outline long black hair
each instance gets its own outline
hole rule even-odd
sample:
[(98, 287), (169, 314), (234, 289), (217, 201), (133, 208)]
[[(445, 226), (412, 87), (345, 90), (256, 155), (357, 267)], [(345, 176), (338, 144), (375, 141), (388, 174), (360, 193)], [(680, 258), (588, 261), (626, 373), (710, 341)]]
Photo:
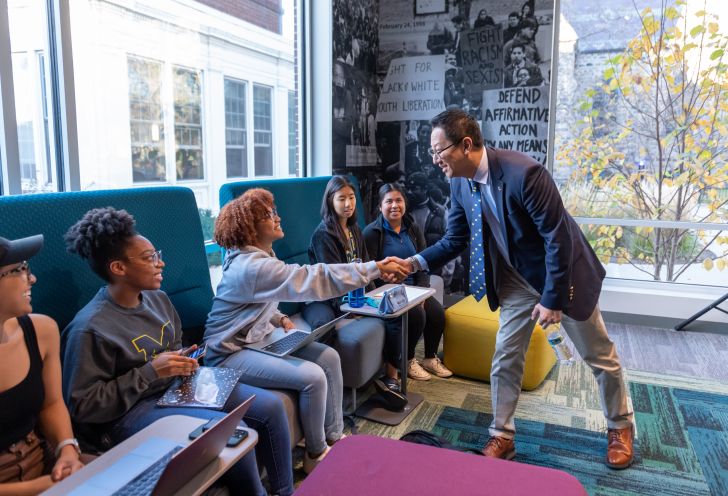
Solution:
[[(388, 193), (395, 192), (399, 192), (402, 196), (404, 200), (405, 207), (405, 211), (403, 217), (403, 222), (406, 218), (407, 221), (413, 222), (412, 218), (409, 211), (409, 201), (407, 196), (406, 191), (402, 186), (396, 183), (384, 183), (378, 190), (378, 204), (381, 210), (381, 205), (385, 197)], [(379, 215), (383, 217), (381, 211)]]
[(386, 194), (393, 192), (399, 192), (403, 196), (405, 203), (405, 214), (409, 209), (408, 200), (407, 195), (405, 189), (396, 183), (385, 183), (379, 188), (378, 193), (378, 203), (380, 206)]
[[(346, 176), (340, 175), (335, 175), (328, 181), (323, 197), (320, 211), (323, 222), (329, 230), (335, 232), (343, 246), (347, 246), (348, 240), (339, 222), (339, 218), (335, 210), (333, 202), (335, 194), (348, 186), (356, 194), (356, 189), (352, 183)], [(357, 220), (358, 216), (357, 211), (355, 206), (352, 216), (347, 219), (346, 225), (354, 236), (357, 252), (361, 256), (363, 249), (362, 235)]]
[(64, 236), (68, 252), (77, 254), (88, 262), (92, 270), (103, 279), (110, 283), (109, 264), (113, 261), (123, 258), (127, 247), (131, 240), (138, 234), (135, 228), (135, 219), (125, 210), (117, 210), (112, 207), (92, 209), (70, 228)]

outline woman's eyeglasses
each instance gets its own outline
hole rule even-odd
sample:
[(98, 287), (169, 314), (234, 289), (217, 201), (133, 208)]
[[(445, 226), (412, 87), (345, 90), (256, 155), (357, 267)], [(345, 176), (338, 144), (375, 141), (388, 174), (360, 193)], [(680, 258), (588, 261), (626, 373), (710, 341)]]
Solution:
[(162, 250), (158, 250), (149, 255), (145, 255), (132, 257), (125, 257), (129, 260), (134, 259), (139, 259), (151, 264), (155, 266), (159, 264), (160, 261), (162, 261)]
[(20, 274), (24, 272), (29, 280), (32, 274), (29, 265), (28, 261), (23, 261), (20, 265), (14, 268), (1, 273), (0, 274), (0, 279), (10, 275)]
[(263, 220), (273, 220), (279, 216), (278, 212), (276, 208), (273, 208), (265, 214), (262, 219)]

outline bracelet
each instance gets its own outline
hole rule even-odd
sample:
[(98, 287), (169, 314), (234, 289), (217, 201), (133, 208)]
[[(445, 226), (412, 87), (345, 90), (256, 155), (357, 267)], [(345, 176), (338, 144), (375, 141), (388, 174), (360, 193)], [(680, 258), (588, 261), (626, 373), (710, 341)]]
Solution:
[(57, 459), (59, 456), (61, 451), (65, 446), (72, 445), (75, 449), (79, 456), (81, 455), (81, 450), (77, 438), (69, 438), (59, 442), (55, 449), (55, 458)]

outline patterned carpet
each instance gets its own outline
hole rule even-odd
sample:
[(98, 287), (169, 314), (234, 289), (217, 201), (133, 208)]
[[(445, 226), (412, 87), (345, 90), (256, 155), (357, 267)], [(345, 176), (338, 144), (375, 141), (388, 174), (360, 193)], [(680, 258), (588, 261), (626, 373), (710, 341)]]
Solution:
[[(571, 366), (554, 368), (542, 386), (534, 391), (522, 393), (517, 412), (517, 461), (561, 469), (577, 477), (591, 494), (602, 495), (709, 495), (728, 495), (728, 385), (717, 381), (671, 376), (647, 372), (628, 371), (628, 382), (637, 425), (637, 461), (633, 467), (624, 471), (611, 471), (602, 462), (606, 448), (606, 425), (599, 402), (596, 383), (588, 368), (581, 361)], [(444, 436), (456, 444), (472, 448), (481, 448), (487, 439), (487, 427), (491, 421), (489, 385), (459, 378), (421, 382), (409, 381), (410, 389), (424, 395), (426, 399), (400, 426), (390, 427), (362, 420), (356, 422), (360, 432), (395, 438), (413, 429), (426, 429)]]
[[(660, 494), (693, 495), (728, 495), (728, 368), (724, 357), (728, 349), (728, 335), (680, 332), (652, 327), (607, 323), (610, 335), (616, 345), (624, 366), (637, 425), (637, 462), (632, 468), (622, 471), (610, 471), (602, 462), (606, 448), (606, 422), (601, 410), (596, 382), (587, 366), (581, 360), (570, 366), (556, 366), (538, 389), (521, 394), (516, 414), (518, 433), (517, 441), (518, 461), (562, 469), (576, 476), (592, 495)], [(359, 432), (393, 438), (415, 429), (437, 432), (464, 446), (479, 448), (486, 442), (491, 409), (490, 387), (485, 383), (454, 377), (449, 379), (433, 379), (427, 382), (409, 381), (409, 389), (424, 395), (425, 401), (399, 426), (391, 427), (360, 419), (355, 422)], [(302, 452), (299, 448), (296, 454), (297, 469), (295, 475), (298, 484), (305, 476), (300, 468)], [(416, 356), (422, 356), (422, 345), (420, 341)], [(369, 395), (365, 393), (359, 396), (360, 402)]]

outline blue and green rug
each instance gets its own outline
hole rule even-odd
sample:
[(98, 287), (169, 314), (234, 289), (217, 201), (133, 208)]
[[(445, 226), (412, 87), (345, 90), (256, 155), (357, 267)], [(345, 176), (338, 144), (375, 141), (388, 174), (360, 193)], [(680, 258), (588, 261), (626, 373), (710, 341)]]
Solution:
[[(636, 460), (630, 469), (619, 471), (608, 469), (603, 463), (607, 444), (606, 433), (526, 419), (516, 419), (517, 437), (517, 461), (563, 470), (577, 477), (591, 495), (728, 495), (728, 396), (715, 393), (630, 382), (630, 390), (637, 425)], [(489, 414), (448, 406), (443, 409), (432, 430), (458, 445), (479, 450), (488, 439), (488, 427), (493, 417)]]

